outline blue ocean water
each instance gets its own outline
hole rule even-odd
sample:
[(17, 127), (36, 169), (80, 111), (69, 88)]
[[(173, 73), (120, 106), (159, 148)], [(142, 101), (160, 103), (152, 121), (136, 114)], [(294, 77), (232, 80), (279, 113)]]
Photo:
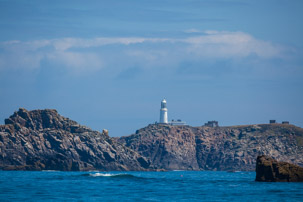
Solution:
[(273, 183), (255, 182), (255, 172), (240, 172), (196, 171), (147, 172), (70, 172), (48, 171), (37, 172), (23, 171), (0, 171), (0, 201), (22, 201), (26, 200), (37, 201), (66, 201), (70, 200), (79, 201), (303, 201), (303, 183)]

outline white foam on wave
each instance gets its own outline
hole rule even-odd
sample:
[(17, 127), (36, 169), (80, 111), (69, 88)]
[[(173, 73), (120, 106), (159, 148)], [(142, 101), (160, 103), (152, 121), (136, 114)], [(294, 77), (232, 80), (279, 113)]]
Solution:
[(92, 173), (88, 175), (91, 175), (89, 176), (98, 177), (106, 177), (121, 176), (126, 175), (128, 174), (121, 173), (117, 174), (103, 173)]

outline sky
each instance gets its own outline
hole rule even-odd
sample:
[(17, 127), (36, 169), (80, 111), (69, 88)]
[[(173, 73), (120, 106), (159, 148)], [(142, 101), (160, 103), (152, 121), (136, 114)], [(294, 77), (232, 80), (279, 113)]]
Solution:
[(95, 0), (91, 1), (69, 0), (64, 1), (58, 0), (49, 1), (33, 0), (0, 0), (0, 124), (21, 107), (31, 110), (38, 109), (56, 109), (62, 115), (98, 131), (108, 128), (110, 136), (123, 136), (132, 134), (137, 130), (159, 120), (160, 110), (160, 103), (163, 98), (167, 99), (168, 119), (181, 119), (191, 126), (200, 126), (210, 120), (218, 120), (220, 126), (255, 124), (268, 123), (271, 118), (278, 122), (287, 121), (303, 128), (303, 0), (297, 0), (125, 0)]

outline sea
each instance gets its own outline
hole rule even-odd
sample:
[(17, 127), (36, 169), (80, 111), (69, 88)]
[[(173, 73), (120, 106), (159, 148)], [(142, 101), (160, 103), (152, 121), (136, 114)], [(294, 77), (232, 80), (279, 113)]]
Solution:
[(0, 201), (138, 201), (239, 201), (303, 201), (303, 183), (259, 182), (255, 182), (255, 172), (232, 172), (210, 171), (180, 171), (158, 172), (99, 172), (95, 171), (89, 172), (71, 172), (49, 171), (0, 171)]

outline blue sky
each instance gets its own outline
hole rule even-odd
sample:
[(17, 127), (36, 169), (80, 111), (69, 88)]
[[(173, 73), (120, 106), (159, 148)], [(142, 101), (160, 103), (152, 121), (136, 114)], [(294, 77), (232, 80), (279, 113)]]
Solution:
[(265, 123), (274, 118), (279, 122), (286, 120), (301, 127), (303, 126), (303, 39), (303, 0), (258, 0), (254, 1), (200, 0), (122, 1), (26, 1), (0, 0), (0, 119), (4, 120), (20, 107), (30, 110), (34, 109), (55, 108), (59, 113), (95, 130), (109, 129), (110, 136), (130, 135), (137, 129), (159, 120), (160, 100), (167, 98), (169, 119), (181, 119), (194, 126), (199, 126), (210, 120), (218, 120), (220, 126)]

